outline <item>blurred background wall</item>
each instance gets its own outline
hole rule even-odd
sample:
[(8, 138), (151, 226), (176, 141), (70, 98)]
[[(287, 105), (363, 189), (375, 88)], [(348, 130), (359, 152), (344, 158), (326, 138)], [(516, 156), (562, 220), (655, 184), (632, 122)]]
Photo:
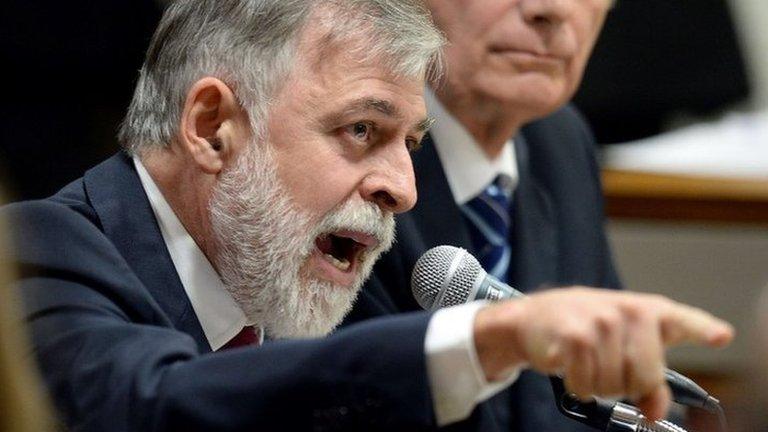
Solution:
[(752, 107), (756, 109), (768, 109), (768, 2), (763, 0), (728, 0), (737, 22), (736, 30), (745, 53), (748, 70), (752, 84), (752, 93), (750, 99)]
[(0, 17), (0, 63), (4, 67), (3, 95), (0, 107), (0, 173), (11, 199), (43, 198), (81, 175), (83, 171), (117, 149), (115, 134), (131, 96), (138, 71), (143, 61), (144, 52), (161, 13), (161, 6), (153, 0), (83, 0), (49, 1), (4, 0)]
[(711, 115), (727, 107), (747, 101), (751, 96), (752, 81), (748, 78), (743, 45), (737, 37), (736, 25), (727, 0), (619, 0), (610, 14), (586, 72), (584, 82), (575, 100), (593, 126), (599, 143), (627, 142), (657, 134), (667, 129), (670, 122), (682, 115)]

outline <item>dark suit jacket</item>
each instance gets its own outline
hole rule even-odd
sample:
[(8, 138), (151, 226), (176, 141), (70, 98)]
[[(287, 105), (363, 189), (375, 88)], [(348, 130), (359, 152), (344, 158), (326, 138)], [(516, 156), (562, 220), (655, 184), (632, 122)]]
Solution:
[(317, 340), (269, 342), (258, 348), (243, 348), (212, 354), (172, 263), (148, 201), (130, 159), (119, 154), (91, 170), (50, 199), (6, 206), (1, 215), (9, 219), (17, 245), (11, 256), (21, 269), (18, 284), (24, 297), (33, 334), (34, 348), (46, 383), (66, 424), (77, 431), (228, 430), (418, 430), (435, 426), (432, 402), (426, 378), (423, 344), (429, 316), (426, 312), (382, 319), (353, 326), (330, 337)]
[[(525, 292), (549, 286), (582, 285), (617, 288), (619, 284), (604, 234), (603, 202), (593, 139), (587, 126), (572, 107), (567, 107), (545, 119), (526, 126), (514, 140), (519, 172), (519, 183), (513, 197), (511, 244), (512, 254), (509, 275), (509, 284)], [(410, 291), (410, 275), (416, 261), (427, 249), (444, 244), (459, 246), (473, 252), (472, 244), (459, 208), (456, 204), (431, 139), (427, 137), (423, 148), (413, 156), (419, 199), (413, 210), (397, 217), (397, 243), (378, 263), (371, 278), (346, 322), (351, 323), (373, 317), (420, 309)], [(588, 430), (557, 412), (551, 389), (547, 380), (533, 373), (524, 373), (511, 389), (479, 407), (473, 415), (482, 430), (553, 431)]]

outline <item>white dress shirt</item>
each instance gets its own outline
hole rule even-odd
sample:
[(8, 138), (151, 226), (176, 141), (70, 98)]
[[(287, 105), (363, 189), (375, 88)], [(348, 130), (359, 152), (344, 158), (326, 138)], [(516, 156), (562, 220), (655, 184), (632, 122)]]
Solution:
[(147, 195), (169, 253), (183, 286), (210, 346), (213, 351), (218, 350), (237, 335), (245, 326), (257, 324), (248, 322), (245, 315), (226, 289), (218, 274), (182, 224), (141, 162), (134, 157), (134, 162), (143, 187)]
[[(487, 156), (469, 132), (441, 103), (430, 87), (425, 88), (425, 101), (428, 112), (436, 120), (429, 132), (441, 163), (456, 204), (462, 206), (485, 190), (499, 175), (505, 176), (507, 180), (503, 185), (511, 196), (519, 180), (518, 170), (513, 139), (509, 140), (496, 158), (492, 159)], [(451, 364), (451, 360), (445, 360), (445, 365), (437, 366), (435, 359), (441, 356), (433, 356), (428, 359), (430, 374), (433, 370), (444, 369), (445, 375), (451, 370), (467, 370), (469, 363), (477, 374), (473, 383), (468, 375), (455, 378), (456, 382), (464, 379), (462, 394), (451, 394), (450, 399), (445, 401), (445, 410), (456, 420), (466, 418), (471, 412), (471, 408), (502, 390), (515, 381), (524, 365), (513, 367), (508, 371), (504, 380), (494, 383), (487, 383), (478, 362), (471, 333), (461, 337), (472, 349), (465, 347), (473, 358), (462, 367)], [(449, 319), (455, 320), (455, 332), (460, 332), (458, 326), (463, 325), (459, 316), (448, 318), (449, 312), (442, 316), (435, 315), (430, 326), (450, 327)], [(441, 392), (436, 397), (450, 393), (453, 389), (442, 388), (438, 378), (434, 378), (432, 382), (433, 388), (441, 388)], [(430, 348), (428, 343), (428, 352), (452, 351), (446, 347), (441, 350), (436, 347)], [(471, 396), (474, 395), (474, 404), (467, 410)], [(456, 352), (461, 349), (457, 341), (453, 348)], [(458, 404), (450, 407), (450, 400)]]
[(428, 111), (435, 121), (430, 133), (442, 165), (455, 201), (459, 205), (463, 205), (486, 189), (498, 175), (502, 174), (508, 177), (510, 187), (514, 189), (518, 181), (518, 173), (517, 164), (512, 138), (504, 146), (501, 153), (494, 159), (490, 159), (483, 151), (468, 131), (446, 109), (439, 101), (431, 89), (427, 88), (425, 92), (425, 100)]
[[(487, 383), (478, 359), (473, 340), (474, 317), (484, 302), (475, 302), (469, 304), (437, 311), (429, 322), (425, 338), (425, 353), (429, 380), (437, 422), (442, 426), (467, 418), (477, 404), (487, 399), (513, 382), (517, 376), (517, 370), (502, 382)], [(251, 325), (258, 327), (258, 323), (251, 323), (226, 289), (217, 272), (184, 227), (141, 162), (134, 157), (134, 163), (159, 225), (165, 243), (182, 284), (212, 350), (218, 350), (239, 333), (244, 326)]]

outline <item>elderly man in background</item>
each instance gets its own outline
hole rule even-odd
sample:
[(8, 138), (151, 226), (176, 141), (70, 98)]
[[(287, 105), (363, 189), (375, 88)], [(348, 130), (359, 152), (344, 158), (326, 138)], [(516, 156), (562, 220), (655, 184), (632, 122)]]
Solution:
[[(489, 273), (526, 293), (547, 286), (583, 285), (608, 288), (620, 287), (603, 229), (603, 204), (594, 142), (589, 129), (568, 102), (576, 90), (612, 0), (432, 0), (427, 2), (436, 22), (448, 39), (445, 79), (426, 91), (427, 107), (437, 121), (425, 139), (424, 148), (413, 156), (420, 199), (413, 211), (398, 216), (398, 243), (375, 267), (374, 274), (347, 322), (354, 322), (375, 316), (420, 309), (410, 291), (410, 276), (416, 260), (429, 248), (443, 244), (458, 245), (474, 253)], [(508, 393), (503, 393), (475, 413), (485, 430), (562, 431), (587, 429), (559, 414), (547, 379), (525, 372)]]
[[(546, 373), (564, 369), (568, 388), (585, 398), (596, 393), (637, 397), (652, 417), (662, 414), (668, 401), (662, 375), (665, 346), (686, 341), (719, 346), (731, 338), (730, 326), (700, 311), (657, 297), (567, 289), (491, 306), (481, 304), (372, 320), (321, 339), (341, 321), (378, 256), (393, 243), (393, 214), (412, 208), (417, 197), (409, 150), (418, 146), (429, 124), (423, 99), (424, 79), (434, 70), (443, 40), (418, 0), (178, 0), (166, 12), (152, 41), (121, 135), (126, 150), (99, 165), (49, 199), (12, 205), (2, 211), (12, 221), (17, 247), (13, 258), (21, 267), (18, 283), (25, 298), (42, 373), (64, 421), (74, 430), (427, 430), (463, 421), (480, 401), (508, 385), (524, 364)], [(448, 370), (440, 365), (468, 358), (477, 362)], [(606, 382), (598, 387), (590, 379), (595, 370), (605, 370)], [(471, 386), (466, 376), (481, 377), (481, 385)], [(457, 327), (447, 328), (439, 322), (452, 321)]]

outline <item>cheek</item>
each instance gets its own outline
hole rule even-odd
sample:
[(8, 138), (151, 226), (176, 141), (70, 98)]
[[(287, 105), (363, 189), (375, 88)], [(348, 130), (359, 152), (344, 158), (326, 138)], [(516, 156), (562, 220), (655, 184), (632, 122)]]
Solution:
[(572, 39), (576, 45), (575, 55), (571, 59), (565, 72), (564, 80), (568, 91), (575, 92), (580, 82), (600, 32), (604, 18), (604, 11), (591, 10), (581, 15), (576, 17), (570, 29)]
[(356, 188), (357, 181), (353, 167), (342, 157), (325, 152), (295, 152), (279, 158), (278, 177), (283, 184), (297, 208), (319, 219), (346, 200)]
[(484, 64), (480, 53), (470, 50), (465, 50), (461, 47), (452, 45), (445, 50), (445, 58), (446, 64), (451, 66), (445, 68), (445, 79), (450, 82), (451, 86), (455, 88), (461, 88), (467, 86), (471, 86), (473, 79), (487, 69), (488, 65)]
[(592, 37), (588, 37), (581, 40), (578, 53), (569, 61), (565, 71), (563, 79), (567, 88), (573, 93), (574, 93), (580, 84), (594, 47), (595, 39)]
[(589, 52), (576, 58), (570, 62), (565, 78), (566, 83), (571, 89), (574, 92), (581, 82), (587, 63), (589, 59)]
[(437, 25), (449, 41), (446, 51), (450, 51), (455, 48), (459, 51), (475, 51), (485, 49), (484, 44), (489, 34), (496, 30), (513, 6), (508, 1), (490, 0), (437, 0), (432, 2), (436, 4), (430, 7)]
[(576, 21), (574, 27), (577, 39), (580, 46), (580, 53), (584, 53), (588, 56), (592, 50), (599, 36), (606, 18), (607, 12), (605, 5), (593, 5), (592, 9), (586, 10), (583, 14), (576, 17)]

